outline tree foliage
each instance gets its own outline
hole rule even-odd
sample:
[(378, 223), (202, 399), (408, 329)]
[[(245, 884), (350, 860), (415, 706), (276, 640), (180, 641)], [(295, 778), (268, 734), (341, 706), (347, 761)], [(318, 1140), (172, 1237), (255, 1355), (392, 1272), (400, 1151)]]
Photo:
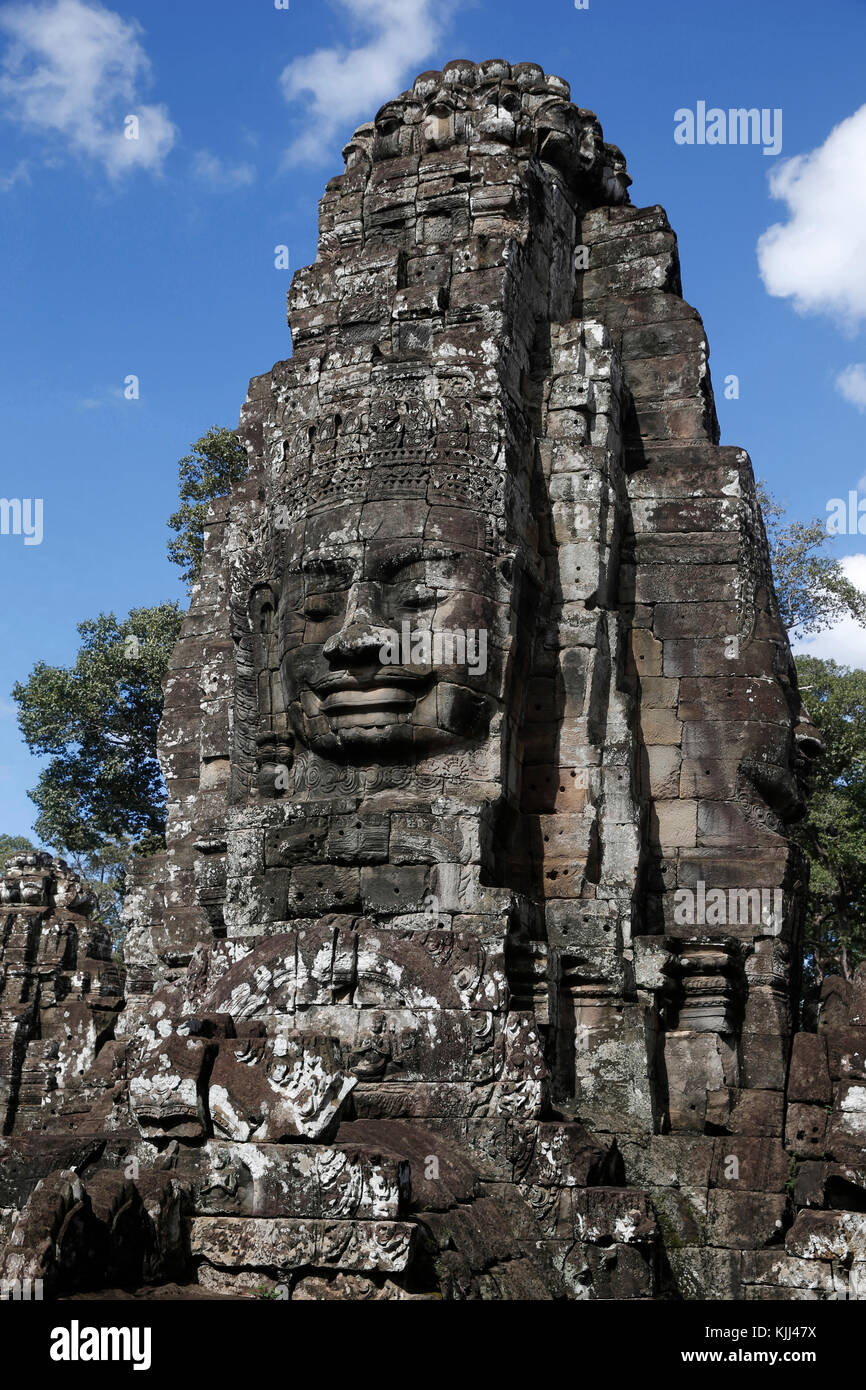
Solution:
[(134, 852), (142, 853), (139, 847), (134, 848), (128, 841), (107, 841), (98, 848), (88, 853), (68, 853), (68, 860), (79, 875), (87, 884), (95, 902), (93, 919), (110, 928), (116, 951), (122, 947), (123, 934), (122, 907), (125, 885), (127, 863)]
[[(831, 661), (800, 654), (796, 659), (799, 684), (811, 718), (823, 735), (826, 750), (814, 765), (806, 817), (794, 828), (793, 835), (809, 859), (810, 871), (804, 938), (806, 989), (817, 989), (825, 974), (841, 974), (849, 979), (856, 965), (866, 957), (866, 671), (849, 669)], [(807, 523), (788, 520), (782, 506), (760, 485), (759, 494), (767, 533), (781, 614), (792, 640), (826, 630), (846, 616), (866, 626), (866, 597), (846, 578), (838, 561), (826, 553), (827, 530), (819, 518)]]
[[(12, 693), (19, 707), (19, 726), (30, 751), (48, 761), (31, 796), (39, 811), (34, 828), (41, 842), (66, 858), (87, 882), (96, 898), (98, 919), (117, 930), (127, 862), (131, 855), (153, 852), (164, 844), (166, 792), (157, 758), (156, 738), (163, 705), (163, 683), (183, 617), (177, 603), (134, 609), (121, 622), (110, 612), (79, 624), (81, 646), (71, 668), (37, 663), (26, 682), (16, 684)], [(168, 544), (169, 558), (183, 568), (183, 577), (190, 588), (200, 575), (205, 520), (210, 502), (227, 493), (247, 472), (247, 455), (234, 431), (214, 426), (192, 445), (192, 452), (179, 461), (179, 506), (168, 522), (175, 534)], [(25, 836), (0, 836), (0, 867), (11, 855), (35, 848)]]
[(811, 715), (825, 738), (825, 753), (816, 763), (806, 818), (794, 829), (794, 837), (808, 856), (811, 865), (805, 928), (806, 974), (816, 986), (826, 974), (840, 974), (850, 979), (857, 964), (866, 957), (866, 670), (849, 670), (833, 661), (801, 656), (797, 660), (798, 677)]
[(168, 526), (178, 534), (168, 542), (168, 558), (183, 568), (183, 578), (190, 588), (199, 578), (202, 565), (204, 524), (211, 501), (230, 492), (231, 488), (245, 476), (247, 471), (247, 455), (236, 433), (224, 427), (212, 427), (191, 446), (193, 452), (178, 461), (180, 506), (169, 519)]
[(847, 616), (866, 626), (866, 597), (845, 575), (839, 561), (826, 552), (828, 537), (825, 525), (818, 517), (807, 523), (789, 520), (782, 505), (759, 482), (758, 490), (782, 620), (792, 638), (818, 634)]
[(156, 734), (163, 703), (162, 680), (183, 619), (177, 604), (135, 609), (121, 622), (111, 612), (78, 625), (82, 643), (73, 667), (58, 667), (39, 662), (25, 683), (15, 685), (12, 694), (19, 707), (19, 727), (32, 753), (49, 759), (31, 796), (39, 811), (34, 828), (41, 841), (68, 855), (104, 855), (112, 845), (130, 845), (140, 854), (161, 845), (165, 820), (165, 790), (156, 755)]

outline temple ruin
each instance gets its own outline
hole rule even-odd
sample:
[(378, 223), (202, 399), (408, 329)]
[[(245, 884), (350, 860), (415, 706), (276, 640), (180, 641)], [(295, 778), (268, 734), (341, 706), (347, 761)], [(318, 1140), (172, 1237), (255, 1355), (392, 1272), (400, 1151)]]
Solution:
[(135, 865), (122, 973), (82, 889), (62, 862), (34, 854), (14, 861), (0, 887), (0, 1066), (4, 1112), (0, 1214), (5, 1279), (41, 1279), (51, 1296), (114, 1285), (305, 1299), (817, 1299), (866, 1297), (866, 977), (826, 980), (816, 1031), (797, 1031), (805, 868), (785, 829), (802, 813), (806, 771), (821, 742), (801, 705), (747, 454), (720, 443), (703, 325), (681, 294), (676, 238), (661, 207), (634, 208), (624, 158), (561, 80), (533, 64), (490, 61), (427, 72), (354, 134), (320, 204), (318, 260), (294, 276), (288, 302), (293, 355), (252, 381), (240, 424), (250, 457), (248, 479), (210, 511), (203, 569), (168, 676), (159, 751), (170, 798), (166, 851)]

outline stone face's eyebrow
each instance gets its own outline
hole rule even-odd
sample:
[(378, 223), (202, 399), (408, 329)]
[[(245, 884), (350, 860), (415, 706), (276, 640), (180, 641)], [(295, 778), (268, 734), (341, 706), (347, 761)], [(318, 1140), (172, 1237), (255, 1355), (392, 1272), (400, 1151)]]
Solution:
[(386, 580), (392, 578), (402, 569), (414, 564), (429, 560), (446, 560), (456, 558), (456, 551), (444, 547), (432, 546), (421, 543), (410, 543), (405, 546), (391, 551), (373, 560), (373, 566), (378, 577)]
[(303, 556), (301, 571), (306, 574), (336, 574), (351, 576), (353, 569), (353, 562), (346, 558), (325, 554), (314, 554)]

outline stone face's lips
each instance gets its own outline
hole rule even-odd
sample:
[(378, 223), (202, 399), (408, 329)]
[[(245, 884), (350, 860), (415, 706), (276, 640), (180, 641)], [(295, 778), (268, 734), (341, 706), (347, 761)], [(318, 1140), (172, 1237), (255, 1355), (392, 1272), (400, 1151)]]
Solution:
[(412, 705), (417, 697), (417, 692), (392, 684), (374, 686), (366, 688), (348, 687), (337, 689), (323, 698), (323, 707), (326, 713), (334, 713), (340, 710), (356, 711), (387, 707), (407, 707)]
[(422, 683), (426, 677), (405, 671), (402, 667), (393, 666), (388, 669), (388, 675), (381, 671), (375, 678), (361, 679), (343, 670), (316, 682), (314, 690), (322, 698), (332, 693), (346, 691), (367, 691), (389, 687), (404, 688)]

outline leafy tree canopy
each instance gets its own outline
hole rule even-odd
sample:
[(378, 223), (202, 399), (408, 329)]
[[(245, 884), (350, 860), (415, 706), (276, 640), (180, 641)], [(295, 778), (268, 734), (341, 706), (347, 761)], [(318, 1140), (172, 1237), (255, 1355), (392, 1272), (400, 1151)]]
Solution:
[(850, 616), (866, 626), (866, 597), (845, 575), (839, 561), (826, 552), (828, 536), (824, 522), (817, 518), (808, 523), (788, 520), (783, 506), (759, 482), (758, 493), (766, 531), (782, 620), (792, 638), (816, 634), (832, 626), (842, 618)]
[[(165, 790), (157, 758), (156, 736), (163, 705), (162, 686), (183, 616), (176, 602), (135, 609), (122, 622), (111, 612), (79, 624), (81, 647), (71, 668), (37, 663), (26, 682), (16, 684), (12, 693), (19, 707), (19, 726), (30, 751), (48, 761), (31, 796), (39, 810), (34, 829), (42, 842), (71, 862), (96, 895), (98, 919), (118, 930), (126, 864), (131, 855), (153, 852), (164, 844)], [(168, 522), (175, 535), (168, 543), (169, 558), (183, 568), (183, 577), (190, 588), (200, 575), (205, 520), (211, 500), (226, 494), (247, 472), (247, 456), (235, 431), (214, 426), (192, 445), (192, 452), (179, 461), (179, 506)], [(0, 836), (0, 868), (12, 855), (35, 848), (25, 836)]]
[(203, 531), (209, 505), (213, 499), (228, 494), (233, 486), (245, 476), (247, 471), (247, 454), (235, 432), (224, 427), (212, 427), (191, 446), (193, 452), (178, 461), (180, 506), (169, 519), (168, 526), (178, 534), (168, 542), (168, 557), (183, 568), (183, 577), (190, 589), (200, 576), (203, 552)]
[(34, 829), (41, 840), (66, 855), (94, 855), (117, 843), (132, 845), (140, 853), (161, 845), (165, 819), (165, 791), (156, 755), (156, 734), (163, 703), (162, 680), (183, 619), (177, 604), (135, 609), (121, 622), (111, 612), (78, 625), (82, 643), (73, 667), (57, 667), (38, 662), (25, 683), (15, 684), (12, 694), (19, 707), (19, 727), (32, 753), (50, 759), (31, 795), (39, 810)]
[[(833, 661), (799, 654), (796, 659), (799, 684), (810, 715), (822, 733), (826, 749), (814, 766), (806, 817), (791, 832), (810, 860), (810, 879), (804, 937), (806, 993), (816, 992), (825, 974), (841, 974), (849, 979), (858, 963), (866, 957), (866, 670), (849, 670)], [(840, 563), (826, 552), (827, 532), (819, 518), (807, 523), (788, 521), (783, 507), (759, 484), (759, 495), (767, 533), (781, 615), (792, 640), (828, 629), (847, 616), (866, 626), (866, 598), (844, 575)]]
[(794, 828), (794, 836), (809, 858), (811, 867), (805, 930), (806, 972), (816, 986), (827, 973), (851, 977), (857, 964), (866, 957), (866, 670), (849, 670), (832, 661), (803, 656), (797, 658), (798, 676), (810, 713), (825, 738), (825, 754), (817, 761), (813, 775), (814, 784), (806, 818)]

